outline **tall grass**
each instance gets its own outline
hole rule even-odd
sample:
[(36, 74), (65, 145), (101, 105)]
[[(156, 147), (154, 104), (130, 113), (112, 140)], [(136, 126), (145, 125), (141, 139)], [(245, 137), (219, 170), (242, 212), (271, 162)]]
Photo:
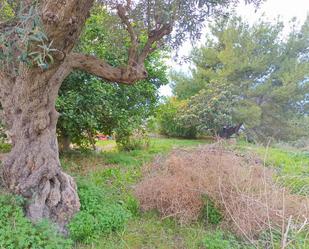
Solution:
[(288, 150), (283, 148), (271, 147), (267, 148), (264, 146), (254, 144), (250, 144), (243, 141), (240, 141), (233, 147), (243, 153), (252, 152), (259, 156), (261, 158), (265, 159), (265, 165), (271, 167), (276, 170), (278, 183), (280, 183), (287, 187), (295, 193), (303, 195), (309, 195), (309, 153), (307, 152), (296, 150)]

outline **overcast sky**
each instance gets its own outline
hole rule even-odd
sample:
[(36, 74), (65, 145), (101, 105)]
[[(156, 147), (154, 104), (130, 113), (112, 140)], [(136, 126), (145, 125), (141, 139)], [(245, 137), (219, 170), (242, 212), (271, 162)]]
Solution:
[[(241, 16), (245, 19), (251, 24), (255, 22), (264, 14), (263, 20), (264, 19), (271, 21), (275, 20), (279, 15), (281, 18), (281, 20), (285, 22), (286, 29), (288, 32), (289, 22), (293, 17), (297, 17), (298, 21), (303, 22), (309, 12), (309, 0), (268, 0), (263, 3), (257, 11), (255, 11), (255, 8), (251, 5), (240, 4), (237, 9), (237, 14)], [(168, 63), (172, 68), (177, 70), (188, 71), (188, 65), (180, 65), (171, 59)], [(160, 94), (164, 96), (168, 96), (172, 95), (170, 87), (167, 85), (160, 88)], [(182, 55), (188, 55), (192, 47), (190, 43), (188, 42), (181, 47)]]

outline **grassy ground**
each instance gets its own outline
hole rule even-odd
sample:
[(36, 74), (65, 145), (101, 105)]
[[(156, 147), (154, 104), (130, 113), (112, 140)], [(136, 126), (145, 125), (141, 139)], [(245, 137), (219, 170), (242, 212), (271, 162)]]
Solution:
[(306, 152), (294, 149), (289, 149), (277, 147), (267, 147), (259, 145), (254, 144), (250, 144), (243, 141), (238, 141), (234, 148), (245, 153), (249, 152), (256, 153), (264, 162), (266, 166), (272, 167), (276, 169), (278, 178), (277, 179), (279, 182), (290, 188), (293, 192), (304, 195), (309, 195), (309, 152)]
[[(143, 164), (152, 160), (157, 155), (162, 154), (160, 155), (166, 154), (174, 148), (185, 147), (193, 147), (209, 142), (205, 140), (195, 140), (173, 139), (162, 138), (158, 139), (151, 139), (149, 148), (146, 150), (137, 150), (126, 152), (118, 151), (114, 141), (99, 141), (98, 146), (102, 148), (102, 153), (97, 153), (89, 151), (74, 151), (70, 153), (67, 153), (61, 157), (62, 165), (66, 171), (76, 175), (81, 175), (83, 176), (92, 172), (102, 169), (114, 167), (122, 168), (123, 170), (135, 168), (136, 166), (138, 170)], [(106, 146), (109, 150), (105, 151)]]
[[(76, 151), (61, 155), (61, 162), (64, 170), (75, 177), (78, 183), (93, 185), (101, 192), (107, 194), (109, 203), (100, 203), (101, 206), (119, 204), (129, 210), (131, 214), (123, 228), (112, 232), (104, 233), (87, 242), (74, 242), (74, 248), (79, 249), (156, 249), (237, 249), (244, 249), (251, 248), (228, 233), (215, 226), (204, 225), (202, 221), (189, 225), (180, 225), (175, 220), (167, 218), (162, 220), (155, 212), (141, 213), (137, 202), (132, 193), (132, 187), (142, 178), (142, 166), (146, 163), (151, 161), (155, 156), (166, 154), (174, 148), (185, 147), (194, 147), (208, 142), (204, 140), (159, 139), (151, 139), (150, 147), (146, 150), (137, 150), (129, 152), (119, 152), (113, 141), (98, 141), (98, 146), (102, 148), (102, 152), (98, 153), (87, 151)], [(309, 194), (309, 155), (296, 151), (289, 151), (279, 148), (267, 148), (242, 142), (238, 142), (233, 148), (242, 153), (252, 152), (258, 154), (261, 159), (265, 158), (265, 164), (276, 168), (278, 172), (278, 179), (285, 184), (289, 185), (293, 190), (305, 194)], [(84, 223), (76, 229), (85, 229)]]
[[(131, 187), (139, 180), (142, 175), (141, 169), (143, 164), (149, 162), (157, 155), (161, 155), (166, 154), (174, 148), (185, 147), (194, 147), (208, 142), (204, 140), (163, 139), (152, 139), (148, 150), (137, 150), (129, 152), (119, 152), (115, 146), (114, 141), (101, 141), (97, 144), (102, 148), (103, 152), (98, 154), (89, 152), (85, 153), (75, 152), (63, 155), (61, 160), (63, 167), (80, 181), (87, 179), (87, 181), (92, 182), (103, 189), (108, 191), (116, 201), (126, 203), (134, 201), (130, 205), (135, 205)], [(156, 213), (149, 213), (143, 214), (139, 213), (137, 206), (133, 216), (129, 221), (124, 230), (97, 238), (97, 241), (87, 245), (82, 243), (77, 243), (74, 248), (94, 248), (111, 249), (132, 248), (136, 249), (141, 248), (163, 248), (191, 248), (202, 248), (203, 241), (209, 233), (202, 224), (195, 224), (188, 226), (182, 226), (172, 219), (167, 219), (161, 220)], [(108, 146), (108, 150), (104, 149)], [(217, 237), (222, 235), (218, 234)]]
[[(79, 180), (83, 179), (96, 184), (96, 185), (109, 192), (114, 200), (122, 203), (129, 208), (134, 215), (129, 220), (123, 230), (98, 237), (96, 241), (89, 244), (81, 243), (75, 243), (75, 249), (115, 249), (129, 248), (136, 249), (170, 249), (174, 248), (181, 249), (238, 249), (252, 248), (248, 245), (243, 243), (227, 232), (223, 232), (219, 227), (209, 225), (205, 226), (201, 221), (194, 224), (182, 226), (172, 219), (161, 219), (155, 212), (145, 213), (140, 213), (132, 193), (132, 187), (142, 176), (141, 168), (143, 164), (149, 162), (157, 155), (162, 154), (166, 154), (176, 147), (194, 147), (206, 143), (205, 141), (193, 140), (165, 139), (152, 139), (149, 149), (143, 151), (119, 152), (112, 141), (107, 141), (99, 142), (98, 145), (102, 147), (104, 152), (99, 154), (87, 153), (82, 153), (80, 157), (75, 154), (68, 154), (62, 157), (63, 164), (68, 171), (76, 176)], [(308, 194), (309, 190), (308, 186), (309, 180), (309, 157), (307, 153), (296, 151), (292, 151), (274, 147), (267, 148), (262, 146), (250, 144), (240, 141), (232, 148), (243, 153), (255, 153), (264, 161), (266, 166), (274, 167), (277, 171), (278, 175), (278, 180), (282, 183), (287, 185), (294, 191), (303, 194)], [(108, 151), (103, 148), (108, 146)], [(301, 249), (303, 246), (297, 248)]]

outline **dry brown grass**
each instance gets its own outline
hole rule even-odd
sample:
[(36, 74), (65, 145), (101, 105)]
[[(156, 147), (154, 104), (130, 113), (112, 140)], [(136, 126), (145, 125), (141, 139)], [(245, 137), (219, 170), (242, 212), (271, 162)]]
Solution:
[[(206, 194), (224, 214), (226, 224), (236, 232), (251, 241), (255, 239), (261, 232), (269, 230), (271, 235), (275, 231), (281, 233), (283, 240), (287, 230), (292, 229), (298, 230), (303, 229), (302, 225), (307, 225), (307, 218), (309, 218), (309, 203), (307, 198), (291, 194), (285, 189), (274, 182), (273, 172), (268, 168), (264, 167), (261, 161), (252, 156), (240, 156), (234, 152), (223, 149), (219, 144), (203, 146), (193, 150), (175, 150), (166, 158), (157, 158), (154, 163), (145, 166), (145, 177), (135, 188), (135, 193), (140, 201), (142, 210), (148, 210), (157, 209), (163, 217), (174, 217), (184, 224), (198, 219), (203, 204), (202, 197)], [(287, 238), (281, 247), (285, 248), (284, 243), (289, 243)]]

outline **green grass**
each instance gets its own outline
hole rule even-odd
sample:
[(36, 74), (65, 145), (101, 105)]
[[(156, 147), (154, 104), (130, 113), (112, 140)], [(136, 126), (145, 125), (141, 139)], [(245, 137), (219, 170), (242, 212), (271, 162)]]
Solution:
[(106, 163), (112, 164), (116, 164), (124, 166), (136, 166), (141, 165), (152, 160), (155, 155), (160, 154), (166, 154), (174, 148), (188, 147), (192, 147), (207, 143), (207, 140), (193, 140), (171, 139), (161, 138), (159, 139), (151, 139), (149, 148), (145, 150), (135, 150), (127, 152), (119, 151), (116, 149), (107, 153), (103, 153)]
[(235, 148), (243, 152), (251, 152), (255, 153), (262, 159), (264, 164), (275, 169), (277, 173), (278, 178), (277, 180), (282, 183), (286, 186), (290, 188), (293, 192), (304, 195), (309, 195), (309, 153), (295, 150), (289, 150), (281, 148), (275, 147), (267, 147), (259, 145), (251, 144), (241, 141), (239, 141)]
[[(246, 244), (239, 241), (233, 236), (216, 229), (211, 227), (207, 230), (204, 226), (198, 223), (190, 225), (181, 226), (172, 219), (161, 219), (153, 212), (149, 212), (131, 220), (127, 226), (127, 228), (121, 232), (112, 234), (101, 238), (96, 244), (86, 246), (80, 244), (75, 247), (78, 249), (139, 249), (216, 249), (249, 249), (250, 247)], [(216, 231), (226, 238), (224, 240), (213, 235), (214, 231)], [(223, 245), (228, 245), (228, 247), (219, 247)]]
[(4, 143), (0, 143), (0, 153), (6, 153), (10, 152), (10, 151), (12, 147), (10, 144)]
[(117, 149), (116, 147), (117, 145), (115, 141), (116, 140), (99, 140), (101, 141), (97, 141), (96, 146), (100, 148), (101, 149), (103, 150), (101, 151), (112, 151)]
[(185, 226), (180, 226), (172, 219), (161, 220), (155, 213), (147, 213), (131, 220), (124, 231), (112, 234), (101, 238), (96, 245), (87, 246), (79, 245), (76, 247), (80, 249), (96, 248), (99, 249), (125, 249), (129, 248), (136, 249), (142, 248), (149, 249), (161, 248), (159, 249), (176, 248), (199, 248), (199, 246), (206, 233), (205, 229), (199, 225)]
[(98, 141), (99, 146), (103, 148), (106, 146), (114, 145), (114, 149), (98, 153), (91, 151), (74, 151), (66, 153), (61, 156), (61, 163), (64, 170), (75, 176), (86, 175), (92, 172), (112, 167), (112, 166), (120, 167), (124, 169), (133, 167), (140, 168), (143, 164), (151, 161), (157, 154), (167, 154), (174, 148), (190, 148), (203, 144), (209, 143), (209, 140), (196, 140), (178, 139), (158, 138), (150, 139), (150, 145), (148, 149), (142, 150), (136, 150), (127, 152), (125, 151), (118, 151), (114, 141)]

